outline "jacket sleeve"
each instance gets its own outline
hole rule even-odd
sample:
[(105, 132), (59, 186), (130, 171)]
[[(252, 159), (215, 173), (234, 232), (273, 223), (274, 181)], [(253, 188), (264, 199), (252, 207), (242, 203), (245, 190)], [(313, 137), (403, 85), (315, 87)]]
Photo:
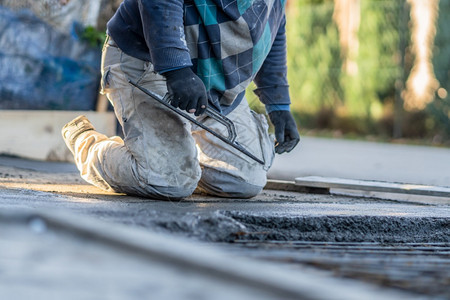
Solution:
[(192, 66), (188, 48), (186, 43), (184, 29), (183, 19), (184, 17), (183, 0), (138, 0), (139, 9), (143, 27), (143, 33), (147, 46), (149, 49), (152, 62), (157, 72), (172, 69)]
[(254, 80), (257, 87), (254, 92), (259, 97), (260, 101), (266, 105), (287, 106), (290, 104), (289, 88), (287, 78), (287, 60), (286, 37), (286, 29), (285, 31), (286, 20), (284, 16), (283, 19), (277, 32), (277, 34), (271, 49), (261, 68), (258, 72)]

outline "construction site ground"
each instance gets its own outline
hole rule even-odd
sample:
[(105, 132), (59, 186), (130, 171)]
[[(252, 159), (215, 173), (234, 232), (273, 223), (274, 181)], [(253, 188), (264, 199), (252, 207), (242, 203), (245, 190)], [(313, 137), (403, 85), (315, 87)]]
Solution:
[(250, 199), (226, 199), (196, 194), (182, 201), (154, 200), (105, 192), (84, 182), (73, 165), (69, 163), (41, 162), (2, 156), (0, 164), (0, 299), (287, 299), (450, 299), (450, 199), (430, 197), (380, 199), (356, 196), (291, 192), (279, 190), (265, 190), (257, 197)]

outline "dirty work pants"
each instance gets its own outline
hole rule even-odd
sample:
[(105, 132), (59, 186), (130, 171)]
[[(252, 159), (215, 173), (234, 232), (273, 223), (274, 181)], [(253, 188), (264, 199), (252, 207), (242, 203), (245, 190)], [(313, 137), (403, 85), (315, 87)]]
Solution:
[[(167, 91), (165, 78), (153, 71), (152, 64), (124, 54), (110, 38), (103, 48), (102, 69), (102, 89), (114, 107), (115, 114), (123, 130), (124, 138), (116, 137), (108, 137), (95, 131), (89, 131), (81, 134), (77, 139), (75, 145), (75, 161), (83, 179), (105, 190), (113, 191), (159, 199), (176, 199), (191, 195), (197, 187), (199, 191), (217, 196), (246, 198), (254, 196), (260, 192), (266, 183), (266, 173), (274, 158), (273, 141), (267, 131), (268, 127), (266, 118), (251, 111), (245, 98), (238, 107), (227, 116), (236, 125), (237, 141), (255, 155), (265, 161), (264, 166), (254, 161), (204, 130), (190, 123), (128, 83), (128, 77), (144, 87), (163, 96)], [(202, 123), (225, 134), (227, 129), (210, 118), (203, 117)]]

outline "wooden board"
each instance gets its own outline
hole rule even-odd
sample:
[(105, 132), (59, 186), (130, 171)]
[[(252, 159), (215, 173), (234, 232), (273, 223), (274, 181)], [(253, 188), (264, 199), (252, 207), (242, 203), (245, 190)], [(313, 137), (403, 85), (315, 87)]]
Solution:
[(297, 192), (303, 193), (318, 194), (329, 194), (329, 188), (325, 188), (309, 187), (297, 185), (294, 181), (287, 181), (268, 179), (264, 189), (269, 190), (276, 190), (280, 191)]
[(303, 177), (295, 178), (295, 184), (299, 186), (313, 188), (343, 189), (350, 190), (371, 191), (389, 193), (397, 193), (417, 195), (422, 195), (440, 197), (446, 197), (450, 199), (450, 187), (442, 187), (423, 185), (384, 182), (376, 181), (368, 181), (347, 179), (333, 178), (314, 176), (310, 176), (308, 177)]
[(61, 128), (68, 122), (80, 115), (85, 115), (93, 124), (96, 130), (109, 136), (115, 135), (116, 121), (114, 113), (110, 112), (76, 111), (43, 111), (21, 110), (0, 110), (0, 154), (7, 154), (31, 159), (57, 161), (73, 161), (72, 155), (65, 145), (61, 135)]

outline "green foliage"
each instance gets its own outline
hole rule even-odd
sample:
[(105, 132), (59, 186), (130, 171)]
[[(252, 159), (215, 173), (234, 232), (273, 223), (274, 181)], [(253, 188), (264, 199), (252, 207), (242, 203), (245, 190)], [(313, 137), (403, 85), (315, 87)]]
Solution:
[[(439, 0), (439, 15), (433, 62), (436, 76), (441, 86), (441, 90), (426, 111), (416, 112), (394, 111), (396, 99), (400, 99), (405, 80), (409, 75), (414, 58), (410, 52), (411, 33), (409, 27), (409, 10), (406, 0), (393, 1), (381, 0), (362, 0), (360, 8), (360, 23), (357, 37), (359, 46), (351, 60), (357, 64), (356, 72), (347, 72), (343, 66), (345, 58), (341, 52), (338, 27), (333, 19), (334, 7), (334, 0), (290, 0), (287, 7), (288, 75), (293, 112), (302, 128), (334, 130), (344, 134), (375, 135), (390, 138), (393, 133), (394, 119), (402, 121), (397, 123), (406, 138), (433, 138), (440, 137), (445, 145), (450, 136), (450, 31), (448, 24), (450, 10), (450, 0)], [(264, 108), (253, 94), (248, 93), (247, 97), (253, 109), (263, 113)]]
[(288, 19), (287, 28), (288, 50), (288, 76), (291, 89), (292, 105), (294, 110), (313, 113), (319, 108), (332, 108), (340, 105), (342, 97), (342, 90), (339, 83), (341, 71), (340, 49), (338, 31), (332, 19), (334, 3), (330, 0), (314, 1), (300, 0), (302, 1), (292, 1), (287, 12)]
[(382, 110), (381, 105), (389, 99), (392, 101), (395, 97), (395, 80), (400, 77), (402, 67), (400, 63), (399, 36), (399, 24), (401, 9), (403, 5), (402, 1), (361, 1), (361, 21), (358, 34), (359, 44), (359, 48), (357, 60), (358, 70), (357, 74), (353, 76), (349, 75), (344, 75), (341, 81), (345, 91), (345, 105), (350, 115), (366, 118), (368, 122), (372, 121), (381, 117)]
[(87, 26), (84, 30), (81, 35), (81, 39), (87, 42), (90, 46), (95, 47), (100, 47), (104, 42), (106, 38), (106, 34), (105, 32), (96, 30), (95, 28), (91, 26)]

